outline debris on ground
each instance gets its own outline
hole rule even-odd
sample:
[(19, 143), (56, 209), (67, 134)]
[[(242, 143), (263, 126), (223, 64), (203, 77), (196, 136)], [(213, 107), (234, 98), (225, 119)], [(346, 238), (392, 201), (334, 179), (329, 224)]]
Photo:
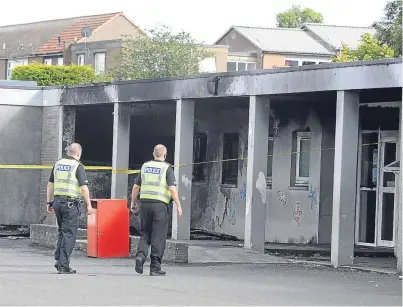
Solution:
[(208, 240), (227, 241), (241, 241), (235, 236), (213, 232), (201, 229), (191, 229), (190, 234), (190, 239), (193, 240)]
[(0, 225), (0, 237), (8, 238), (9, 237), (29, 237), (30, 235), (30, 228), (24, 225), (22, 227), (21, 225), (17, 226), (11, 225), (13, 226), (4, 225)]

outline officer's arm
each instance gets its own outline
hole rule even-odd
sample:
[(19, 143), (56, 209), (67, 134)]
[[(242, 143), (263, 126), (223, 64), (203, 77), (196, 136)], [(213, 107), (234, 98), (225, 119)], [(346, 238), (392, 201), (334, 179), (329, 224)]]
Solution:
[(179, 201), (178, 193), (176, 187), (177, 186), (171, 185), (173, 186), (169, 186), (169, 189), (171, 196), (175, 203), (177, 207), (177, 208), (181, 208), (180, 199)]
[(53, 201), (54, 197), (54, 183), (48, 182), (47, 187), (47, 203), (51, 203)]
[(181, 209), (181, 206), (178, 194), (176, 187), (176, 181), (173, 169), (171, 166), (167, 172), (167, 177), (166, 177), (169, 188), (169, 189), (171, 196), (175, 203), (178, 209)]
[(88, 186), (88, 182), (85, 171), (84, 167), (81, 163), (77, 169), (76, 175), (78, 182), (80, 186), (80, 191), (86, 203), (88, 212), (90, 212), (92, 209), (91, 203), (89, 190)]
[(87, 185), (82, 185), (81, 187), (80, 185), (80, 190), (83, 197), (87, 206), (88, 212), (92, 208), (91, 203), (89, 189)]
[(132, 198), (131, 205), (132, 209), (135, 209), (135, 206), (138, 193), (139, 190), (141, 185), (141, 171), (137, 176), (134, 183), (132, 191)]
[(136, 202), (137, 197), (140, 186), (136, 184), (134, 184), (132, 191), (132, 204), (135, 204)]
[(52, 202), (54, 198), (54, 167), (51, 172), (51, 173), (48, 184), (47, 185), (47, 202), (48, 204)]

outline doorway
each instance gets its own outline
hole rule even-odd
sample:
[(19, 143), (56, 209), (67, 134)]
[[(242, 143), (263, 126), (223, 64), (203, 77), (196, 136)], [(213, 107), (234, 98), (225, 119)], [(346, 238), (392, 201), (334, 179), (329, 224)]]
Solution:
[(356, 236), (355, 240), (357, 245), (361, 245), (385, 247), (394, 247), (395, 239), (395, 229), (397, 206), (395, 194), (395, 174), (383, 171), (385, 166), (393, 162), (397, 159), (399, 151), (398, 136), (398, 131), (362, 131), (360, 139), (359, 162), (358, 185), (356, 219)]

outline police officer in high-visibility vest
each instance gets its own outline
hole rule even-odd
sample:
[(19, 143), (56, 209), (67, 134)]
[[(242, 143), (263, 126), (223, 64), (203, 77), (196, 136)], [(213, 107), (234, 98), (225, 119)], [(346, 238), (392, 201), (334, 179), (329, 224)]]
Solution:
[(88, 186), (88, 182), (84, 168), (80, 161), (82, 150), (81, 145), (74, 143), (68, 147), (68, 157), (57, 161), (52, 170), (47, 188), (47, 209), (50, 213), (54, 212), (56, 216), (58, 228), (58, 234), (57, 247), (54, 256), (56, 261), (55, 266), (59, 274), (73, 274), (77, 272), (70, 267), (70, 257), (75, 245), (77, 234), (80, 212), (79, 203), (82, 195), (87, 206), (87, 212), (89, 215), (93, 213), (90, 198)]
[[(167, 151), (166, 147), (162, 145), (156, 145), (153, 152), (154, 160), (144, 163), (135, 181), (132, 192), (132, 199), (131, 210), (134, 214), (140, 211), (141, 225), (141, 236), (136, 256), (135, 265), (135, 271), (141, 275), (143, 272), (143, 266), (148, 254), (148, 250), (151, 244), (151, 253), (150, 276), (161, 276), (167, 273), (161, 270), (161, 261), (163, 257), (165, 249), (168, 226), (168, 220), (169, 204), (173, 198), (177, 208), (178, 217), (182, 215), (182, 210), (176, 187), (176, 182), (172, 166), (165, 162)], [(141, 204), (139, 209), (136, 202), (137, 196), (140, 187), (140, 200)]]

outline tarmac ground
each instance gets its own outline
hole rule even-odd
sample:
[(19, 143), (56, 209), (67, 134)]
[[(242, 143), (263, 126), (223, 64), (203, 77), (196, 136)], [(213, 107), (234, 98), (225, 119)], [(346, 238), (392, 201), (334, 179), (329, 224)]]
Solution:
[(147, 265), (143, 275), (139, 275), (134, 272), (134, 259), (99, 259), (89, 258), (82, 252), (74, 251), (70, 265), (78, 271), (76, 275), (58, 275), (53, 265), (53, 250), (31, 245), (28, 239), (11, 240), (7, 238), (0, 238), (0, 305), (164, 305), (333, 305), (402, 306), (402, 282), (397, 275), (389, 275), (351, 270), (340, 270), (321, 266), (292, 264), (283, 261), (251, 264), (246, 263), (193, 263), (186, 265), (163, 264), (163, 268), (168, 272), (165, 277), (150, 277)]

